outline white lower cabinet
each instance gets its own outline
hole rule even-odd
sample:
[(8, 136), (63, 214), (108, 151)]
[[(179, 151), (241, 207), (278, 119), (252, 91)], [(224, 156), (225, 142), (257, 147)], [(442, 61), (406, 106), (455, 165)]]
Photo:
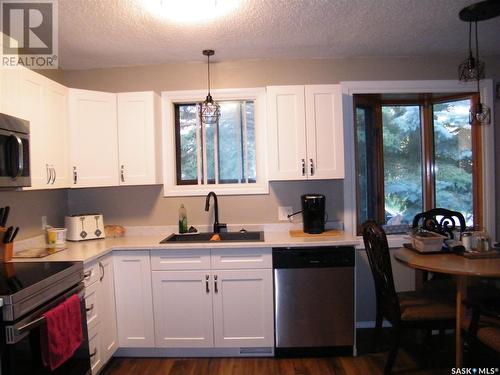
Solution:
[(117, 349), (117, 334), (114, 285), (113, 258), (112, 254), (100, 258), (86, 266), (84, 271), (85, 279), (85, 300), (87, 319), (87, 325), (89, 336), (89, 350), (91, 357), (91, 362), (92, 374), (96, 374), (109, 360)]
[[(173, 252), (166, 250), (152, 251), (152, 280), (156, 346), (175, 348), (211, 348), (274, 347), (273, 307), (273, 294), (271, 260), (271, 249), (248, 249), (248, 254), (242, 249), (211, 250), (211, 261), (198, 261), (195, 249), (184, 252), (180, 250)], [(207, 250), (199, 250), (201, 259), (209, 254)], [(212, 264), (210, 269), (192, 269)], [(252, 264), (258, 269), (248, 269), (248, 264)], [(223, 264), (220, 259), (228, 261)], [(233, 269), (220, 269), (225, 267)]]
[(113, 253), (114, 261), (116, 308), (116, 318), (118, 326), (118, 341), (119, 347), (155, 347), (154, 330), (154, 324), (151, 283), (151, 268), (149, 251), (118, 251)]
[(156, 345), (160, 347), (213, 347), (213, 333), (212, 296), (210, 288), (210, 271), (152, 271)]
[(214, 289), (213, 296), (214, 332), (214, 347), (274, 347), (273, 330), (272, 269), (250, 269), (248, 270), (221, 270), (214, 272), (213, 276), (218, 288)]
[(89, 340), (89, 344), (90, 362), (92, 375), (97, 374), (103, 366), (103, 362), (101, 354), (101, 336), (99, 330), (99, 325), (89, 328), (88, 333)]

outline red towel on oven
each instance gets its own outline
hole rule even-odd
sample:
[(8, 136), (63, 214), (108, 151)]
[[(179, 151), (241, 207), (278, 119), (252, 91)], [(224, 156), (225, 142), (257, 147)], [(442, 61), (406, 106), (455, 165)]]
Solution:
[(80, 300), (77, 295), (73, 295), (65, 301), (44, 314), (46, 321), (46, 332), (47, 330), (45, 350), (43, 352), (43, 359), (46, 366), (53, 370), (59, 367), (71, 357), (81, 344), (83, 339), (80, 304)]

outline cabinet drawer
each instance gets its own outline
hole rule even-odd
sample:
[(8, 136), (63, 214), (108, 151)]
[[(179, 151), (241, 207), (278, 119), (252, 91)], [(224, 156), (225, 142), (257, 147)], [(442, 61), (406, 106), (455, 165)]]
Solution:
[(85, 267), (84, 272), (84, 283), (85, 287), (86, 287), (92, 284), (98, 280), (100, 276), (99, 264), (96, 262)]
[(101, 350), (100, 339), (101, 339), (99, 331), (99, 326), (95, 326), (93, 329), (89, 329), (88, 333), (89, 341), (89, 346), (90, 362), (92, 374), (93, 375), (97, 374), (101, 368), (103, 364), (101, 356)]
[(100, 283), (93, 283), (93, 284), (85, 288), (85, 297), (84, 295), (86, 309), (87, 325), (89, 330), (95, 327), (99, 321), (98, 306), (98, 301), (97, 290)]
[(212, 269), (268, 269), (272, 268), (272, 250), (269, 248), (241, 248), (239, 249), (212, 249), (211, 256), (211, 261)]
[(159, 270), (182, 270), (205, 269), (210, 269), (210, 249), (188, 249), (186, 250), (159, 250), (151, 252), (151, 269), (156, 271)]

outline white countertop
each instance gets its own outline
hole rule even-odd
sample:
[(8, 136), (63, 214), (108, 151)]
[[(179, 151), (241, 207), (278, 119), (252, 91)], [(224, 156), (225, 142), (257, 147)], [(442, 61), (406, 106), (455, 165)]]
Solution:
[(66, 242), (67, 249), (43, 258), (14, 258), (13, 261), (80, 261), (88, 263), (114, 250), (150, 250), (159, 249), (166, 250), (175, 249), (238, 248), (292, 247), (323, 246), (355, 246), (359, 244), (359, 239), (347, 235), (328, 237), (291, 237), (288, 231), (264, 231), (264, 242), (219, 242), (215, 241), (199, 243), (176, 243), (160, 244), (159, 242), (170, 234), (169, 233), (159, 234), (135, 235), (132, 233), (120, 238), (110, 238), (77, 242)]

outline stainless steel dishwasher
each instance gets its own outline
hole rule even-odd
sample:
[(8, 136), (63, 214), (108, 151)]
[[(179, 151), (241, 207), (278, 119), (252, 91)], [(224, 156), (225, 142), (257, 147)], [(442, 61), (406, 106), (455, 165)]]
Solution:
[(305, 248), (273, 248), (274, 287), (275, 313), (275, 352), (276, 356), (333, 355), (353, 355), (353, 350), (355, 329), (354, 322), (354, 247), (309, 247)]

